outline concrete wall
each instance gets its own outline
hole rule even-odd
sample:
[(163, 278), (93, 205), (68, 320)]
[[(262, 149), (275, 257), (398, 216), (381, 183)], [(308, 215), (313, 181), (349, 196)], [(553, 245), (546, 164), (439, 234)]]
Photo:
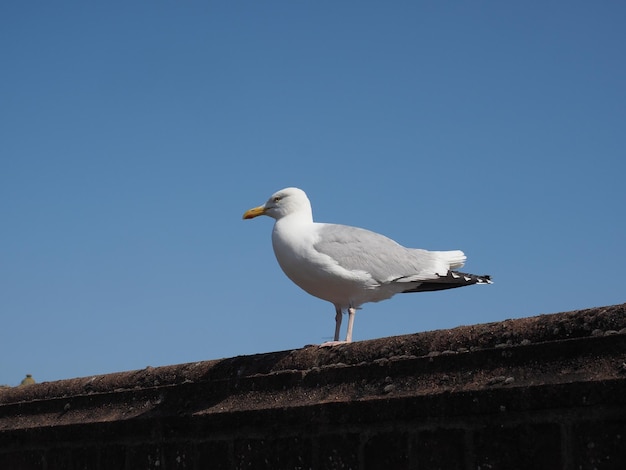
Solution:
[(626, 469), (626, 304), (362, 342), (330, 348), (308, 347), (301, 349), (37, 384), (0, 391), (0, 469), (385, 469)]

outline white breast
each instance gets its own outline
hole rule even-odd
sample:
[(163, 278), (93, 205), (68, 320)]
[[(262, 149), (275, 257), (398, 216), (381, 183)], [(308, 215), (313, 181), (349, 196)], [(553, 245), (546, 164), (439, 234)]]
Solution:
[(329, 256), (319, 252), (314, 247), (318, 237), (315, 223), (305, 224), (290, 220), (286, 217), (276, 222), (272, 235), (272, 241), (275, 255), (279, 264), (286, 275), (297, 285), (310, 294), (344, 308), (357, 307), (366, 302), (374, 302), (387, 299), (399, 291), (392, 286), (382, 286), (367, 273), (363, 271), (351, 271), (343, 268), (333, 259)]

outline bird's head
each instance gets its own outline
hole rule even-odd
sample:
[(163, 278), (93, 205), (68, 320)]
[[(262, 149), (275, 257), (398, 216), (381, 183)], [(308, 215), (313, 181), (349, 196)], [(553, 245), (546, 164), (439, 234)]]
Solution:
[(289, 214), (298, 213), (311, 214), (311, 208), (310, 201), (303, 190), (293, 187), (289, 187), (281, 190), (275, 193), (268, 199), (266, 203), (260, 206), (250, 209), (243, 214), (243, 219), (251, 219), (261, 215), (266, 215), (277, 220)]

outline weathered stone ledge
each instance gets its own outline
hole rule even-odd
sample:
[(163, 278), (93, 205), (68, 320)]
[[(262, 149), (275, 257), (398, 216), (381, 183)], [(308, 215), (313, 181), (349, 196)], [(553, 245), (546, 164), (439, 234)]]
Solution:
[(309, 346), (302, 349), (161, 367), (43, 383), (0, 391), (0, 429), (39, 426), (44, 418), (65, 423), (131, 418), (152, 409), (162, 409), (174, 386), (178, 395), (187, 395), (188, 403), (176, 400), (176, 413), (212, 413), (238, 410), (308, 405), (327, 401), (360, 400), (407, 394), (414, 396), (502, 387), (514, 388), (540, 384), (555, 384), (576, 381), (623, 379), (626, 371), (623, 362), (626, 343), (626, 304), (503, 321), (366, 341), (326, 348)]

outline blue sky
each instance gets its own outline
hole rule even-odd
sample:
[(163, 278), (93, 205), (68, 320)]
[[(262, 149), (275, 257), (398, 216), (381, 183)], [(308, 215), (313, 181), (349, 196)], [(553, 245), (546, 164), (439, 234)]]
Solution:
[(494, 276), (495, 284), (434, 293), (401, 295), (358, 311), (353, 338), (360, 340), (625, 302), (626, 136), (626, 5), (620, 2), (255, 2), (141, 1), (86, 2), (4, 2), (0, 7), (1, 94), (0, 251), (0, 384), (17, 385), (26, 372), (43, 381), (296, 348), (333, 339), (334, 307), (301, 291), (282, 274), (270, 249), (271, 218), (241, 221), (242, 213), (282, 187), (299, 186), (310, 195), (316, 220), (355, 225), (378, 231), (409, 247), (464, 250), (468, 257), (465, 271)]

